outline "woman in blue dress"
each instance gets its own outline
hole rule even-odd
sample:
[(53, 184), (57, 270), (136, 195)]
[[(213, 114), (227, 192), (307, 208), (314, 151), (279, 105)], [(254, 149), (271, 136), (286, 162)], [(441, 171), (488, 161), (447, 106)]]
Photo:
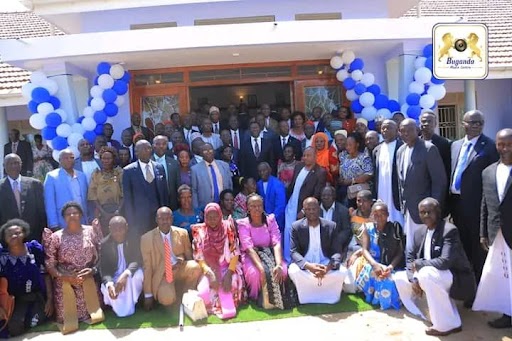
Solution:
[(392, 275), (395, 270), (401, 269), (405, 266), (404, 253), (404, 237), (401, 225), (396, 222), (388, 222), (389, 215), (387, 206), (384, 202), (378, 201), (372, 206), (372, 217), (375, 223), (366, 223), (362, 238), (362, 253), (367, 262), (364, 266), (356, 280), (356, 285), (362, 290), (365, 295), (367, 302), (376, 305), (380, 305), (381, 309), (400, 308), (400, 300)]
[[(44, 263), (44, 253), (42, 245), (35, 240), (24, 242), (25, 236), (29, 235), (29, 224), (19, 219), (12, 219), (0, 227), (0, 238), (3, 247), (0, 252), (0, 277), (6, 278), (8, 283), (8, 293), (15, 297), (14, 304), (14, 309), (6, 328), (2, 332), (3, 336), (14, 336), (22, 334), (30, 328), (40, 324), (53, 314), (54, 309), (51, 279), (46, 273)], [(5, 321), (6, 311), (0, 306), (0, 319)]]
[(200, 223), (203, 221), (203, 214), (201, 210), (192, 207), (192, 190), (190, 186), (184, 184), (179, 187), (177, 191), (180, 205), (179, 209), (173, 212), (173, 225), (187, 230), (189, 234), (189, 238), (192, 240), (190, 225)]

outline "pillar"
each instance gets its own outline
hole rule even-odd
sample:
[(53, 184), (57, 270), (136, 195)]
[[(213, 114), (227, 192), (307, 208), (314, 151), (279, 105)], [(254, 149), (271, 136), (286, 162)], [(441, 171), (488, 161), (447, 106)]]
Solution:
[(464, 106), (465, 112), (477, 109), (476, 104), (476, 85), (475, 80), (464, 80)]
[(3, 155), (4, 151), (4, 150), (3, 146), (9, 142), (9, 138), (8, 135), (9, 131), (8, 127), (7, 114), (6, 107), (0, 107), (0, 154), (2, 162), (2, 166), (0, 166), (0, 178), (3, 178), (4, 174), (3, 164), (3, 160), (5, 155)]

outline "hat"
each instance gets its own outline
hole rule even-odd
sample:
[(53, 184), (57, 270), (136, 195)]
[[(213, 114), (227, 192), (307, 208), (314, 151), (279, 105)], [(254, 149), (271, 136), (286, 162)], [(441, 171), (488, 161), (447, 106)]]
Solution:
[(362, 123), (368, 127), (368, 121), (366, 119), (362, 118), (358, 118), (356, 122), (356, 124), (358, 123)]
[(348, 134), (346, 130), (340, 129), (341, 130), (336, 130), (334, 134), (334, 136), (338, 135), (342, 135), (346, 137), (348, 136)]
[(209, 110), (210, 115), (212, 112), (216, 112), (220, 113), (220, 112), (219, 108), (215, 106), (211, 106)]

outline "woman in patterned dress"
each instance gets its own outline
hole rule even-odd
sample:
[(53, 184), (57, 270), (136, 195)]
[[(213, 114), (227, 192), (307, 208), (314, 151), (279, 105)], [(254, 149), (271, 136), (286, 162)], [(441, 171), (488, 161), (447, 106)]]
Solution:
[(289, 145), (286, 145), (283, 151), (283, 159), (279, 160), (277, 173), (278, 177), (284, 184), (286, 189), (289, 186), (293, 179), (294, 170), (296, 165), (298, 161), (295, 158), (295, 154), (293, 146)]
[(59, 327), (64, 334), (78, 330), (78, 321), (84, 321), (92, 324), (104, 321), (104, 316), (100, 306), (98, 292), (94, 277), (97, 272), (96, 266), (99, 259), (99, 250), (101, 238), (101, 231), (96, 219), (91, 226), (81, 225), (83, 213), (81, 206), (75, 202), (68, 202), (63, 206), (61, 213), (66, 222), (66, 228), (52, 233), (49, 229), (44, 229), (43, 238), (46, 255), (46, 267), (48, 272), (54, 280), (54, 298), (57, 323), (64, 325)]
[(215, 314), (222, 319), (236, 317), (236, 307), (241, 303), (245, 302), (245, 290), (241, 265), (239, 261), (239, 248), (233, 220), (222, 220), (222, 211), (219, 205), (215, 203), (208, 203), (205, 208), (204, 215), (205, 223), (192, 225), (193, 243), (193, 256), (202, 268), (204, 275), (198, 285), (199, 295), (203, 300), (209, 313)]
[(32, 147), (33, 159), (34, 162), (33, 167), (33, 177), (43, 182), (44, 182), (46, 174), (50, 171), (54, 169), (52, 162), (52, 149), (47, 145), (42, 143), (42, 137), (39, 133), (34, 136), (34, 146)]
[(237, 217), (242, 218), (247, 217), (247, 199), (248, 195), (256, 192), (256, 181), (251, 177), (247, 178), (247, 177), (240, 178), (240, 183), (241, 191), (235, 196), (234, 201), (234, 208)]
[(306, 137), (305, 132), (304, 134), (304, 129), (306, 121), (306, 117), (304, 113), (302, 112), (297, 111), (292, 114), (291, 118), (292, 126), (289, 132), (289, 135), (299, 140), (300, 141), (304, 140)]

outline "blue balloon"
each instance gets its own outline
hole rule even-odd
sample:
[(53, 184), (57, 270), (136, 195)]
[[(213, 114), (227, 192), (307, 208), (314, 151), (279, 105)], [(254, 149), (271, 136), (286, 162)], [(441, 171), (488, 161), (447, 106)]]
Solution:
[(389, 100), (387, 96), (383, 94), (378, 94), (380, 95), (375, 96), (374, 108), (379, 109), (387, 108)]
[(123, 76), (120, 80), (121, 80), (127, 83), (130, 81), (131, 77), (131, 75), (127, 72), (129, 71), (125, 71), (124, 75)]
[(414, 93), (410, 93), (406, 98), (406, 103), (410, 106), (414, 106), (419, 104), (420, 98), (421, 96), (418, 94)]
[(407, 110), (407, 116), (417, 121), (421, 113), (421, 107), (418, 105), (411, 105)]
[(94, 119), (97, 124), (104, 124), (107, 120), (107, 115), (102, 111), (96, 111), (94, 114)]
[(102, 97), (106, 104), (107, 103), (112, 103), (116, 100), (117, 96), (117, 92), (112, 89), (107, 89), (103, 91), (102, 96)]
[(121, 80), (116, 80), (112, 88), (118, 96), (119, 95), (123, 95), (127, 93), (128, 89), (128, 85), (125, 81)]
[(77, 123), (80, 123), (81, 124), (83, 120), (85, 117), (86, 116), (81, 116), (77, 119)]
[(97, 135), (103, 135), (103, 129), (104, 125), (102, 124), (98, 124), (94, 130), (94, 133)]
[(364, 84), (360, 83), (359, 83), (355, 85), (353, 89), (357, 95), (361, 95), (362, 93), (366, 92), (366, 86)]
[(395, 100), (389, 100), (388, 103), (388, 108), (392, 113), (401, 110), (400, 104)]
[(49, 94), (48, 90), (42, 87), (37, 87), (33, 89), (31, 95), (33, 100), (36, 102), (40, 104), (41, 103), (48, 102), (50, 98), (50, 94)]
[(32, 100), (30, 102), (29, 100), (28, 106), (29, 110), (33, 113), (37, 113), (37, 107), (39, 103), (36, 102)]
[(433, 45), (431, 44), (429, 44), (425, 46), (423, 50), (423, 56), (427, 58), (432, 57), (433, 55)]
[(343, 82), (344, 87), (348, 90), (350, 90), (354, 88), (356, 84), (355, 80), (350, 77), (347, 77)]
[(367, 92), (369, 92), (373, 94), (375, 96), (379, 95), (381, 91), (380, 87), (376, 84), (373, 84), (367, 88)]
[(52, 146), (54, 150), (62, 150), (68, 147), (69, 146), (66, 138), (60, 136), (56, 136), (52, 141)]
[(99, 76), (96, 76), (94, 79), (94, 85), (98, 85), (98, 82)]
[(86, 131), (83, 135), (83, 136), (89, 143), (93, 144), (95, 140), (97, 135), (96, 135), (95, 131)]
[(53, 112), (51, 113), (50, 113), (46, 116), (45, 121), (48, 127), (52, 127), (55, 128), (59, 126), (62, 122), (62, 118), (61, 117), (58, 113), (54, 112)]
[(433, 76), (431, 78), (431, 82), (434, 84), (444, 84), (445, 82), (445, 80), (436, 78), (437, 77)]
[(350, 69), (353, 70), (362, 70), (364, 66), (364, 63), (362, 59), (360, 58), (355, 58), (350, 65)]
[(61, 105), (61, 101), (56, 97), (55, 96), (51, 96), (48, 102), (51, 103), (54, 108), (55, 109), (59, 109)]
[(56, 128), (54, 127), (49, 127), (47, 126), (41, 130), (41, 134), (44, 139), (47, 140), (53, 140), (56, 136), (57, 138)]
[(355, 99), (357, 100), (351, 102), (351, 108), (354, 113), (361, 113), (363, 109), (363, 107), (359, 101), (359, 99)]
[(91, 96), (88, 100), (88, 106), (91, 106), (92, 97)]
[(97, 73), (100, 75), (105, 74), (109, 74), (111, 65), (107, 62), (100, 62), (97, 67)]
[(431, 56), (427, 58), (425, 63), (425, 67), (426, 67), (431, 71), (433, 71), (433, 57)]
[(368, 129), (371, 130), (375, 130), (375, 120), (371, 120), (373, 121), (369, 121), (368, 124)]
[(105, 106), (105, 108), (103, 110), (108, 117), (114, 117), (118, 112), (118, 108), (116, 104), (112, 103), (107, 103)]

